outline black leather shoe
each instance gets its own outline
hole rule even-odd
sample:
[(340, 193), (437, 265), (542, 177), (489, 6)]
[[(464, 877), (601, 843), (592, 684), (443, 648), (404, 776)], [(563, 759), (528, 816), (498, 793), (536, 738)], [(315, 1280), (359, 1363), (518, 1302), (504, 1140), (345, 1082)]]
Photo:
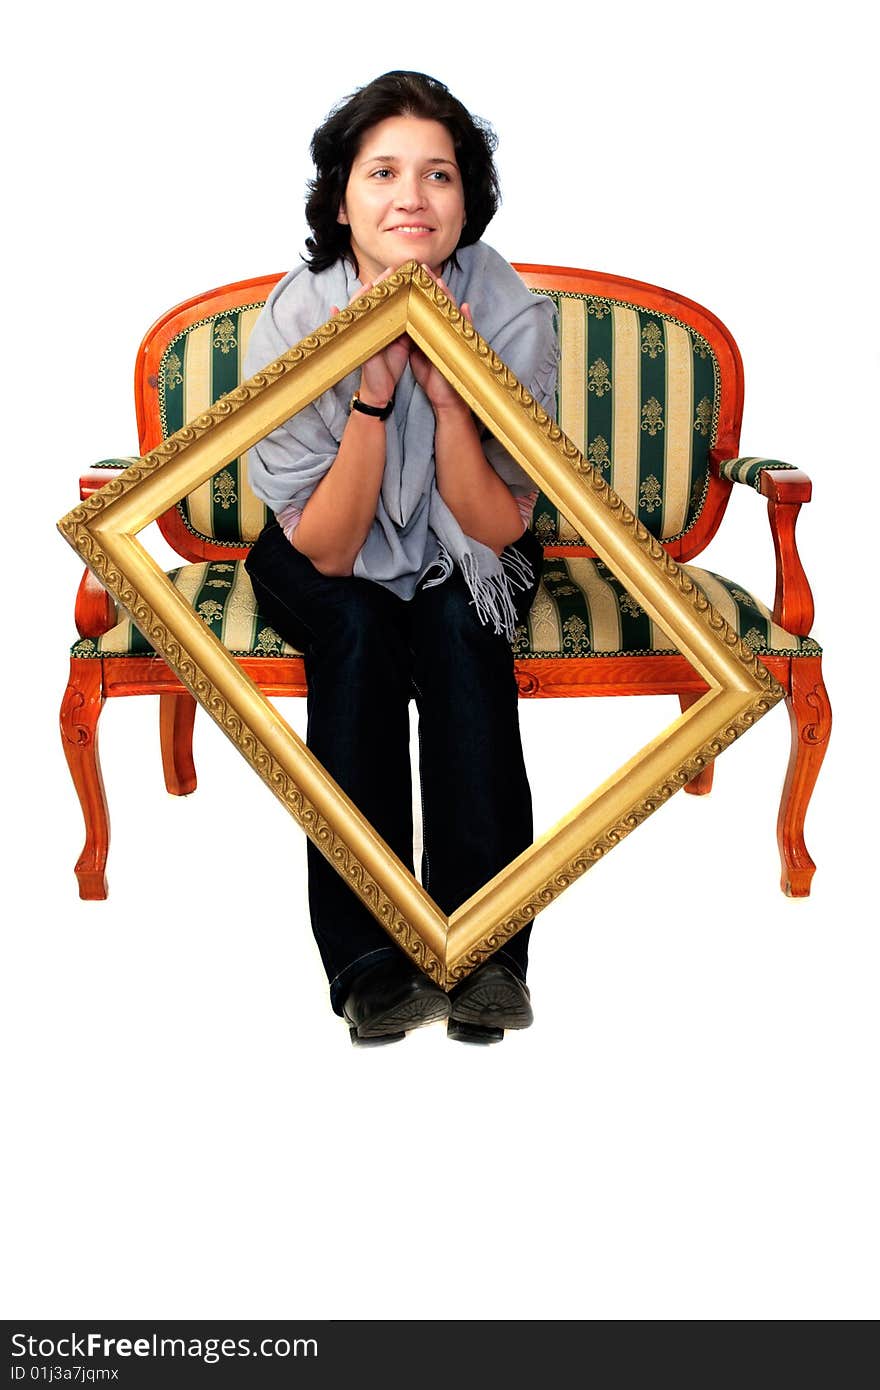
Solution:
[(499, 1027), (485, 1026), (462, 1022), (450, 1017), (447, 1024), (447, 1038), (468, 1043), (484, 1045), (502, 1041), (504, 1037), (504, 1029)]
[(534, 1022), (528, 987), (514, 972), (500, 962), (488, 960), (451, 991), (451, 1013), (447, 1028), (447, 1036), (458, 1041), (485, 1044), (503, 1040), (504, 1029), (521, 1029), (529, 1027)]
[(343, 1006), (343, 1014), (349, 1026), (352, 1043), (356, 1045), (385, 1043), (401, 1040), (406, 1032), (449, 1016), (450, 1008), (449, 996), (425, 976), (422, 971), (405, 957), (383, 961), (356, 976)]

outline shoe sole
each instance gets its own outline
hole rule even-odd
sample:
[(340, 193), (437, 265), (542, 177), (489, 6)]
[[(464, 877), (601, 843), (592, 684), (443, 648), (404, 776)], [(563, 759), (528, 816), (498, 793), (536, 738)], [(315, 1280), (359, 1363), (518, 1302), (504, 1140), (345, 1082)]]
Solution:
[(529, 1027), (533, 1021), (533, 1013), (528, 1000), (524, 998), (518, 989), (503, 982), (496, 981), (477, 984), (463, 996), (452, 1003), (451, 1018), (457, 1023), (486, 1028), (515, 1030)]
[(504, 1028), (472, 1024), (450, 1017), (447, 1026), (447, 1038), (461, 1042), (480, 1045), (489, 1045), (504, 1040)]
[(358, 1046), (374, 1046), (392, 1043), (403, 1040), (406, 1036), (404, 1032), (393, 1033), (389, 1033), (373, 1037), (359, 1037), (357, 1027), (351, 1026), (349, 1030), (352, 1044)]
[(386, 1041), (396, 1041), (404, 1037), (407, 1032), (449, 1017), (450, 1008), (448, 996), (422, 996), (403, 1001), (366, 1025), (349, 1028), (353, 1043)]

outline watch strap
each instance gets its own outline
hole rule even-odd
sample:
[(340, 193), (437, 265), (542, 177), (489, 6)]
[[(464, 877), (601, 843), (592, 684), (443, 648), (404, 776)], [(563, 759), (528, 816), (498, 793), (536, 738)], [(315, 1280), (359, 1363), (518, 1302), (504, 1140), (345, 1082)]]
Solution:
[(393, 393), (391, 398), (384, 407), (371, 406), (361, 401), (356, 391), (351, 398), (349, 408), (349, 413), (354, 410), (367, 415), (385, 421), (393, 411), (395, 397)]

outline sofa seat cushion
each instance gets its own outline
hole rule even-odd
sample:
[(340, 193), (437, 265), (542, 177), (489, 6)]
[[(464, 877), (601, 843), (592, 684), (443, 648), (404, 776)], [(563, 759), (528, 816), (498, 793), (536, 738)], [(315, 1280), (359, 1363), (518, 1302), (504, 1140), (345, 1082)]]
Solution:
[[(541, 581), (526, 624), (517, 629), (514, 651), (517, 657), (588, 657), (675, 654), (677, 645), (646, 613), (601, 560), (573, 555), (544, 558)], [(681, 566), (743, 640), (756, 654), (816, 655), (822, 650), (813, 638), (792, 635), (773, 621), (771, 612), (758, 598), (732, 580), (692, 565)]]
[[(572, 555), (564, 557), (545, 557), (541, 581), (527, 623), (517, 629), (514, 651), (517, 657), (565, 658), (675, 653), (675, 644), (643, 610), (601, 561)], [(299, 655), (257, 611), (252, 587), (242, 561), (212, 561), (184, 566), (169, 572), (169, 579), (235, 656), (291, 657)], [(683, 567), (744, 641), (758, 654), (815, 655), (822, 650), (812, 638), (791, 634), (773, 622), (771, 613), (756, 597), (731, 580), (689, 564)], [(84, 638), (73, 645), (71, 653), (75, 657), (152, 656), (154, 649), (127, 617), (99, 638)]]
[[(242, 561), (207, 561), (186, 565), (168, 572), (168, 578), (235, 656), (298, 656), (299, 652), (284, 641), (257, 611), (253, 590)], [(155, 656), (154, 649), (129, 618), (125, 617), (100, 638), (83, 638), (73, 646), (71, 655), (85, 657), (126, 656)]]

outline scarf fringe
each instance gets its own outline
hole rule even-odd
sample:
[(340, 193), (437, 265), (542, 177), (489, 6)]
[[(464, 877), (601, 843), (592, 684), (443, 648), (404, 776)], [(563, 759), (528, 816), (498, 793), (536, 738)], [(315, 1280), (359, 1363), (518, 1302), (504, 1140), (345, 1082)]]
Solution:
[(511, 547), (502, 552), (500, 572), (486, 578), (480, 575), (476, 556), (468, 550), (462, 553), (459, 563), (480, 620), (483, 624), (492, 621), (496, 634), (503, 633), (510, 643), (514, 640), (517, 618), (511, 590), (526, 590), (534, 581), (533, 569), (527, 558)]
[(438, 576), (429, 580), (423, 579), (421, 587), (426, 588), (433, 587), (445, 581), (452, 572), (454, 565), (453, 559), (445, 545), (441, 541), (438, 555), (429, 567), (428, 572), (436, 566), (440, 567), (440, 572)]

